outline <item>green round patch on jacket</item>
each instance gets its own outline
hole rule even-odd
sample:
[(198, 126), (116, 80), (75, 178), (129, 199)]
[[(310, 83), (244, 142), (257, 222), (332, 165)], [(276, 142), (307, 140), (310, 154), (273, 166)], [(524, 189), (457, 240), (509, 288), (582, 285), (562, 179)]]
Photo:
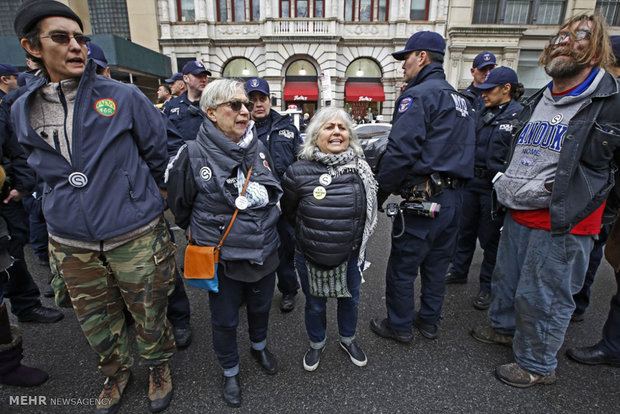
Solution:
[(106, 117), (110, 117), (115, 114), (117, 109), (117, 103), (113, 100), (108, 98), (104, 98), (99, 100), (95, 102), (95, 110), (101, 115)]

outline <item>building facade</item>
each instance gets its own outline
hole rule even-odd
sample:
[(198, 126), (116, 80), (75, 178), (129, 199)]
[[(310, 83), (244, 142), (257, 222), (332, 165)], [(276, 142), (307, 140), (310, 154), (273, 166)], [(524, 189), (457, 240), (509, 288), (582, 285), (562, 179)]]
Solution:
[(161, 52), (171, 58), (173, 69), (179, 70), (187, 60), (203, 60), (215, 77), (237, 77), (247, 79), (254, 76), (264, 77), (271, 85), (272, 97), (277, 99), (279, 110), (294, 106), (305, 112), (312, 113), (323, 105), (335, 104), (350, 109), (354, 117), (381, 114), (387, 121), (391, 116), (394, 101), (403, 86), (401, 63), (392, 58), (391, 53), (402, 48), (411, 34), (423, 30), (434, 30), (446, 37), (448, 43), (445, 66), (448, 81), (460, 90), (471, 82), (470, 68), (475, 54), (487, 49), (496, 54), (499, 64), (515, 68), (529, 92), (549, 81), (537, 63), (540, 53), (561, 22), (572, 15), (597, 9), (606, 15), (613, 31), (617, 30), (619, 0), (310, 0), (158, 0)]
[(495, 53), (499, 65), (510, 67), (517, 71), (520, 82), (524, 84), (527, 96), (547, 83), (549, 79), (542, 68), (538, 66), (538, 59), (551, 36), (555, 35), (560, 24), (572, 16), (582, 13), (591, 13), (594, 9), (604, 15), (610, 27), (610, 34), (620, 34), (620, 0), (472, 0), (455, 0), (450, 3), (447, 31), (449, 42), (446, 70), (448, 74), (448, 81), (459, 89), (467, 87), (472, 79), (470, 70), (474, 57), (484, 49)]
[(422, 30), (431, 30), (445, 34), (448, 14), (448, 1), (442, 0), (309, 0), (159, 0), (160, 42), (162, 53), (171, 57), (173, 66), (179, 70), (187, 60), (203, 60), (215, 77), (238, 77), (246, 79), (257, 75), (269, 81), (273, 97), (277, 99), (279, 110), (293, 106), (311, 114), (322, 105), (335, 104), (350, 109), (354, 117), (375, 116), (379, 114), (391, 116), (393, 103), (403, 84), (401, 63), (394, 60), (391, 53), (402, 48), (411, 33)]

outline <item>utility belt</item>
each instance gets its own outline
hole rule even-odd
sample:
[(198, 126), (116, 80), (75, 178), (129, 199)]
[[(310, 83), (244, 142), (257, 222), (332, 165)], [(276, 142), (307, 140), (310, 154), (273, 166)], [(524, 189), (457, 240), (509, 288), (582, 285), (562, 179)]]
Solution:
[(465, 183), (464, 179), (441, 175), (441, 174), (435, 172), (431, 174), (427, 180), (421, 183), (415, 185), (410, 188), (403, 191), (402, 197), (408, 201), (429, 201), (431, 197), (435, 197), (441, 195), (445, 189), (459, 189), (463, 187)]
[(483, 168), (476, 168), (478, 167), (474, 168), (474, 176), (480, 178), (490, 179), (494, 177), (496, 173), (495, 171), (489, 169)]

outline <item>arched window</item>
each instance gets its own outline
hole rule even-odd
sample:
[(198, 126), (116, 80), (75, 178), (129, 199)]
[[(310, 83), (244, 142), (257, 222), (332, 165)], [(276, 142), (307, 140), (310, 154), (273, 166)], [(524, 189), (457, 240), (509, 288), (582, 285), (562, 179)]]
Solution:
[(228, 78), (239, 78), (248, 79), (254, 77), (258, 77), (258, 71), (255, 65), (249, 60), (245, 58), (235, 58), (227, 63), (223, 71), (223, 77)]

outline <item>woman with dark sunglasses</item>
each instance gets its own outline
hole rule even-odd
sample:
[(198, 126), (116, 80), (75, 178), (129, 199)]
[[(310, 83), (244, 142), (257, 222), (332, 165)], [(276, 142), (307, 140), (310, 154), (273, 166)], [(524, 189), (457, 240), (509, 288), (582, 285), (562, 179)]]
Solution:
[[(213, 346), (224, 375), (223, 398), (228, 405), (236, 407), (241, 404), (241, 392), (238, 378), (239, 362), (236, 338), (240, 304), (246, 302), (251, 354), (268, 374), (277, 373), (277, 358), (266, 348), (269, 313), (275, 285), (275, 271), (279, 263), (277, 250), (279, 241), (276, 225), (279, 215), (277, 205), (282, 193), (279, 181), (272, 171), (273, 166), (267, 150), (258, 138), (249, 111), (250, 104), (241, 82), (222, 78), (207, 85), (200, 100), (200, 108), (207, 114), (195, 140), (186, 142), (173, 160), (168, 182), (168, 202), (178, 225), (187, 230), (192, 243), (203, 246), (217, 246), (230, 224), (230, 228), (220, 251), (217, 271), (218, 291), (209, 291), (213, 341)], [(231, 224), (236, 208), (238, 212)]]

